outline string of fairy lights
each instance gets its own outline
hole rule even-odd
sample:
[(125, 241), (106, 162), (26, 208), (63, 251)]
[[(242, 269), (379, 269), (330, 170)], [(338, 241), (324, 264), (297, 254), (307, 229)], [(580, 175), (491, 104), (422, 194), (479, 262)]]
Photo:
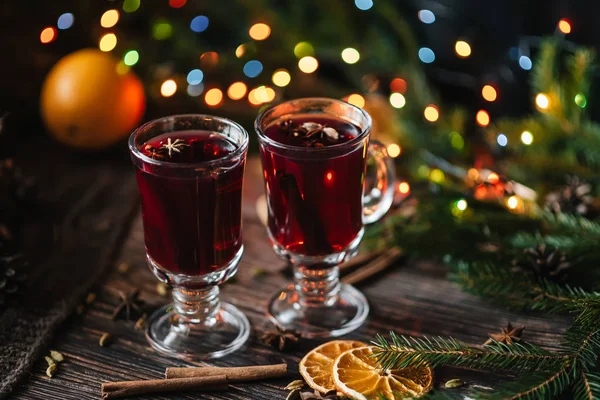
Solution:
[[(232, 82), (225, 91), (215, 86), (205, 91), (204, 79), (205, 75), (201, 69), (195, 68), (186, 75), (187, 94), (192, 97), (204, 96), (204, 101), (208, 107), (220, 107), (224, 102), (226, 97), (234, 101), (246, 100), (253, 106), (260, 106), (275, 100), (278, 91), (269, 85), (261, 85), (251, 88), (243, 81)], [(134, 13), (141, 7), (141, 0), (123, 0), (121, 10), (111, 9), (104, 12), (100, 19), (100, 26), (110, 31), (103, 31), (98, 42), (99, 49), (104, 52), (111, 52), (117, 47), (118, 37), (111, 29), (118, 24), (122, 13)], [(315, 73), (320, 66), (311, 43), (303, 41), (296, 44), (293, 49), (299, 71), (305, 74)], [(464, 173), (464, 178), (477, 183), (474, 193), (476, 198), (484, 198), (487, 192), (485, 184), (498, 185), (500, 180), (497, 174), (491, 171), (479, 171), (473, 168)], [(56, 40), (60, 31), (70, 29), (76, 21), (73, 13), (63, 13), (57, 20), (56, 26), (44, 27), (39, 36), (41, 44), (48, 44)], [(405, 96), (408, 83), (401, 76), (390, 80), (389, 104), (396, 109), (403, 109), (408, 101)], [(531, 70), (533, 65), (527, 45), (510, 49), (510, 55), (523, 70)], [(152, 37), (156, 40), (168, 40), (172, 35), (172, 26), (167, 19), (159, 19), (152, 26)], [(254, 41), (266, 41), (271, 35), (271, 28), (266, 22), (259, 22), (249, 26), (248, 35)], [(290, 84), (293, 75), (287, 69), (280, 68), (273, 71), (271, 81), (275, 87), (283, 88)], [(243, 74), (249, 78), (256, 78), (264, 72), (264, 66), (259, 60), (253, 59), (243, 64)], [(175, 95), (180, 90), (176, 78), (170, 77), (161, 82), (159, 92), (161, 96), (167, 98)], [(127, 49), (123, 55), (118, 68), (126, 70), (139, 62), (141, 55), (136, 49)], [(465, 37), (455, 40), (454, 53), (461, 59), (469, 58), (474, 50)], [(499, 99), (499, 88), (492, 82), (481, 85), (481, 97), (491, 104)], [(202, 33), (210, 27), (209, 16), (197, 15), (190, 20), (189, 28), (196, 33)], [(340, 54), (342, 61), (350, 65), (358, 63), (362, 57), (356, 48), (343, 48)], [(435, 104), (428, 104), (423, 111), (424, 120), (432, 124), (440, 119), (440, 108)], [(445, 178), (444, 170), (437, 168), (431, 169), (423, 165), (423, 175), (433, 182), (442, 183)], [(215, 67), (219, 61), (219, 53), (211, 51), (200, 54), (200, 66)], [(435, 52), (430, 47), (420, 47), (417, 56), (424, 65), (434, 63), (436, 58)], [(508, 209), (514, 212), (524, 212), (522, 198), (513, 194), (504, 202)], [(548, 94), (540, 93), (533, 98), (538, 111), (543, 112), (552, 106)], [(430, 25), (436, 22), (436, 14), (428, 9), (422, 9), (416, 14), (422, 24)], [(482, 108), (475, 115), (475, 123), (484, 128), (492, 122), (489, 112)], [(366, 98), (359, 93), (352, 93), (342, 99), (361, 108), (366, 106)], [(564, 36), (572, 32), (572, 24), (564, 18), (557, 23), (556, 34)], [(464, 139), (459, 132), (451, 132), (449, 141), (453, 147), (461, 150), (464, 146)], [(401, 156), (402, 148), (398, 143), (391, 143), (386, 146), (390, 156), (395, 158)], [(397, 194), (403, 198), (409, 194), (411, 189), (408, 182), (402, 181), (397, 184)], [(466, 199), (459, 199), (454, 204), (452, 212), (456, 215), (464, 212), (468, 206)], [(520, 134), (521, 144), (528, 146), (534, 144), (534, 134), (526, 130)], [(374, 6), (373, 0), (355, 0), (354, 4), (360, 10), (366, 12)], [(248, 53), (249, 42), (236, 46), (235, 55), (240, 60)], [(496, 136), (497, 145), (504, 147), (508, 145), (508, 137), (500, 131)], [(168, 0), (169, 6), (176, 9), (184, 7), (188, 0)], [(577, 94), (573, 100), (581, 108), (586, 107), (587, 100), (583, 94)]]

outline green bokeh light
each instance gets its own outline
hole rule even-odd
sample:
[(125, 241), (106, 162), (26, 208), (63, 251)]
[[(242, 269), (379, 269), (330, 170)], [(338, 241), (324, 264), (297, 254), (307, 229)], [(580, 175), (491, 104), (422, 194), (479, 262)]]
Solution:
[(460, 133), (454, 131), (450, 133), (450, 142), (452, 147), (458, 150), (462, 150), (464, 147), (464, 140)]
[(294, 48), (294, 53), (297, 58), (300, 58), (308, 56), (313, 56), (314, 54), (314, 49), (312, 45), (310, 43), (306, 42), (299, 42)]
[(581, 108), (585, 108), (587, 104), (587, 100), (585, 96), (581, 93), (580, 93), (575, 96), (574, 100), (577, 106), (578, 106)]
[(125, 0), (123, 4), (123, 11), (130, 13), (135, 12), (140, 6), (140, 0)]
[(124, 55), (124, 59), (123, 60), (126, 66), (132, 66), (136, 64), (139, 60), (139, 53), (135, 50), (130, 50)]
[(152, 33), (153, 37), (157, 40), (165, 40), (172, 36), (172, 26), (168, 21), (164, 20), (158, 20), (153, 26)]

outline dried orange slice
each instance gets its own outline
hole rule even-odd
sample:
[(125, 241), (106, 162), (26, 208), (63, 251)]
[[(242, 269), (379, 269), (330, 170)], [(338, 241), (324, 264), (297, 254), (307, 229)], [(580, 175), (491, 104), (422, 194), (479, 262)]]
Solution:
[(299, 365), (299, 369), (300, 373), (310, 387), (322, 393), (336, 389), (332, 376), (334, 362), (339, 355), (351, 349), (367, 346), (363, 342), (347, 340), (335, 340), (323, 344), (315, 348), (305, 355)]
[(378, 400), (382, 398), (389, 400), (396, 400), (408, 397), (421, 397), (431, 390), (433, 382), (432, 369), (426, 366), (414, 367), (392, 370), (382, 370), (378, 368), (376, 360), (373, 356), (373, 345), (349, 350), (341, 354), (334, 363), (333, 370), (333, 379), (338, 391), (353, 399), (360, 400)]

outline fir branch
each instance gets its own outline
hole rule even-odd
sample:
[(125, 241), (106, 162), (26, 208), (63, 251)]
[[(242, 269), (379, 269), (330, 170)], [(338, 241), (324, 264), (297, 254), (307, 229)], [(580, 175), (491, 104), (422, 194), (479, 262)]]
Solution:
[(532, 400), (549, 399), (562, 393), (570, 384), (573, 377), (572, 369), (569, 365), (565, 365), (551, 374), (544, 374), (536, 373), (528, 374), (518, 380), (506, 384), (497, 392), (490, 399), (507, 400)]
[(594, 373), (583, 372), (579, 375), (577, 380), (574, 381), (573, 386), (573, 400), (595, 400), (600, 399), (600, 376)]
[(590, 327), (576, 323), (567, 329), (564, 335), (565, 346), (570, 352), (573, 358), (577, 360), (585, 370), (594, 367), (598, 361), (598, 356), (600, 353), (600, 329), (597, 327)]
[(587, 236), (592, 235), (596, 237), (600, 240), (600, 221), (593, 221), (586, 218), (575, 215), (565, 214), (556, 214), (549, 212), (543, 212), (540, 216), (542, 221), (549, 225), (552, 229), (557, 230), (564, 234), (568, 233), (568, 234), (580, 236)]
[(426, 337), (420, 338), (408, 337), (390, 332), (390, 342), (379, 334), (374, 344), (377, 348), (374, 355), (382, 369), (398, 369), (413, 366), (427, 365), (433, 367), (444, 365), (451, 365), (461, 367), (496, 370), (510, 370), (515, 372), (534, 371), (550, 371), (563, 367), (569, 363), (572, 358), (568, 355), (551, 353), (535, 345), (514, 343), (510, 345), (496, 342), (481, 349), (471, 347), (453, 338), (430, 338)]

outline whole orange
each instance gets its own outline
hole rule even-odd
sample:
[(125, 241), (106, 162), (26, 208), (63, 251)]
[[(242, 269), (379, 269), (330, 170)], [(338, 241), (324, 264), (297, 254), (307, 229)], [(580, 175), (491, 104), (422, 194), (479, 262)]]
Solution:
[(109, 54), (93, 49), (82, 49), (64, 57), (52, 68), (45, 80), (41, 94), (41, 113), (47, 128), (57, 140), (69, 146), (81, 149), (100, 149), (112, 145), (131, 132), (139, 123), (145, 109), (145, 99), (143, 85), (137, 77), (125, 67)]

